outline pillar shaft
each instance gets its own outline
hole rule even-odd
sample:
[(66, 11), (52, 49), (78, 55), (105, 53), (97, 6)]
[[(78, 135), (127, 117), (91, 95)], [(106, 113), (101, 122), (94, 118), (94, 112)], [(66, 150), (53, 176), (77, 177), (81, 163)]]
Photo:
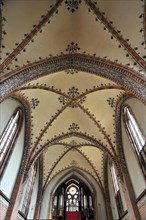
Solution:
[(113, 220), (112, 209), (111, 211), (111, 206), (110, 202), (106, 201), (105, 202), (106, 207), (107, 219), (109, 220)]
[(128, 173), (127, 172), (123, 174), (123, 189), (125, 196), (127, 206), (128, 210), (128, 219), (131, 220), (141, 220), (141, 219), (138, 208), (136, 202), (135, 194), (132, 183), (131, 184), (131, 180)]
[(35, 210), (33, 219), (36, 220), (40, 219), (39, 218), (40, 210), (40, 205), (41, 205), (39, 201), (37, 201), (35, 206)]

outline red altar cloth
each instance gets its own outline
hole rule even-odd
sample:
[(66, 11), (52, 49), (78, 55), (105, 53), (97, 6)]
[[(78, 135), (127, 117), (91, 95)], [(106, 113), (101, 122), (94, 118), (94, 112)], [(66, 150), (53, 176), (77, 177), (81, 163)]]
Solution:
[(81, 220), (81, 213), (79, 212), (66, 212), (66, 220)]

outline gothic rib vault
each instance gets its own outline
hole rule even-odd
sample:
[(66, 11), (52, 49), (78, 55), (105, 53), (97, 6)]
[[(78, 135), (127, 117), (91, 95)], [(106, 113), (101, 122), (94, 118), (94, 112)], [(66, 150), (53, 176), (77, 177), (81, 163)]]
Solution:
[(27, 103), (27, 115), (30, 119), (30, 130), (27, 134), (28, 143), (25, 161), (27, 170), (38, 157), (42, 157), (42, 162), (43, 170), (42, 175), (43, 187), (45, 188), (48, 182), (60, 172), (67, 169), (84, 171), (90, 174), (98, 183), (104, 192), (104, 161), (107, 154), (111, 156), (118, 167), (119, 162), (118, 155), (116, 133), (117, 122), (116, 120), (118, 103), (125, 97), (135, 97), (146, 103), (145, 64), (145, 12), (144, 1), (122, 1), (107, 1), (77, 0), (75, 4), (74, 1), (62, 0), (35, 1), (7, 1), (1, 2), (1, 19), (2, 23), (1, 36), (1, 100), (10, 97), (17, 98), (22, 104)]

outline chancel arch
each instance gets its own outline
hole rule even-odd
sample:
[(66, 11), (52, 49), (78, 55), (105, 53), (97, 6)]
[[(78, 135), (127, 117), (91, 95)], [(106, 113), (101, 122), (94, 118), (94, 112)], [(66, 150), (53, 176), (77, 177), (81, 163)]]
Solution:
[[(59, 189), (62, 185), (64, 183), (69, 182), (73, 180), (73, 182), (77, 181), (78, 183), (80, 182), (88, 188), (90, 192), (93, 199), (94, 218), (97, 219), (104, 215), (106, 216), (106, 210), (105, 205), (103, 192), (101, 190), (99, 186), (95, 190), (95, 185), (93, 184), (97, 184), (95, 179), (90, 174), (85, 171), (80, 169), (81, 168), (74, 167), (73, 171), (72, 172), (70, 167), (66, 171), (62, 171), (55, 176), (53, 178), (46, 188), (43, 195), (43, 201), (42, 206), (48, 202), (48, 210), (45, 211), (47, 212), (41, 212), (40, 216), (43, 218), (49, 213), (49, 218), (51, 218), (53, 212), (50, 210), (54, 210), (53, 208), (55, 196), (56, 196), (57, 189)], [(50, 195), (51, 200), (48, 201), (49, 195)], [(82, 215), (83, 213), (83, 206), (82, 208)], [(65, 214), (63, 208), (63, 213), (61, 214)], [(91, 200), (90, 198), (88, 201)], [(54, 185), (54, 186), (52, 185), (53, 183)], [(59, 209), (58, 212), (59, 214)], [(55, 185), (55, 189), (54, 187)]]
[[(92, 74), (110, 79), (122, 86), (127, 90), (138, 97), (139, 98), (144, 101), (146, 100), (145, 91), (145, 83), (143, 78), (138, 75), (135, 71), (132, 71), (127, 68), (126, 68), (121, 65), (110, 62), (112, 61), (107, 61), (103, 59), (94, 58), (89, 56), (76, 54), (75, 56), (73, 55), (59, 56), (49, 59), (39, 62), (33, 64), (27, 67), (27, 66), (19, 70), (18, 75), (16, 72), (12, 73), (8, 78), (7, 75), (1, 87), (1, 99), (2, 99), (11, 92), (17, 90), (17, 87), (21, 86), (25, 83), (27, 83), (33, 80), (46, 75), (51, 74), (69, 69), (74, 69), (78, 71), (89, 72), (87, 73)], [(124, 75), (124, 81), (122, 80), (121, 75), (125, 74)], [(9, 87), (5, 86), (9, 83)], [(141, 85), (143, 89), (141, 91)], [(125, 80), (126, 82), (126, 88), (125, 85)], [(58, 65), (55, 64), (58, 63)], [(10, 82), (13, 81), (13, 83)]]

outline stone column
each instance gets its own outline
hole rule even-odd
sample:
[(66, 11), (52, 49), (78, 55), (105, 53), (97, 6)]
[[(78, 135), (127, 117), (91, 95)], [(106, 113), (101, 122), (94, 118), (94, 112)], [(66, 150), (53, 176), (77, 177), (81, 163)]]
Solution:
[[(48, 212), (48, 219), (50, 219), (48, 220), (53, 219), (53, 212), (52, 214), (54, 204), (53, 201), (53, 195), (51, 193), (50, 198), (50, 202)], [(57, 202), (56, 200), (56, 204), (57, 206)], [(57, 198), (56, 197), (56, 199), (57, 199)]]
[(104, 181), (105, 191), (103, 195), (104, 195), (105, 203), (106, 211), (107, 215), (107, 219), (109, 220), (113, 220), (113, 218), (111, 206), (111, 202), (109, 192), (109, 187), (108, 172), (108, 155), (106, 154), (104, 154)]
[(123, 190), (125, 197), (126, 202), (128, 210), (128, 219), (131, 220), (141, 220), (141, 219), (138, 208), (136, 202), (135, 191), (134, 193), (133, 185), (132, 185), (130, 177), (128, 172), (124, 172), (123, 175), (123, 180), (122, 182)]
[(35, 206), (35, 210), (33, 219), (36, 220), (40, 219), (39, 218), (41, 205), (41, 201), (39, 199), (39, 202), (37, 197), (36, 205)]
[(111, 205), (110, 201), (105, 198), (105, 204), (106, 208), (107, 218), (109, 220), (113, 220), (112, 210), (111, 209)]
[(84, 194), (83, 189), (81, 186), (81, 211), (85, 210), (84, 209), (83, 196), (83, 192)]

